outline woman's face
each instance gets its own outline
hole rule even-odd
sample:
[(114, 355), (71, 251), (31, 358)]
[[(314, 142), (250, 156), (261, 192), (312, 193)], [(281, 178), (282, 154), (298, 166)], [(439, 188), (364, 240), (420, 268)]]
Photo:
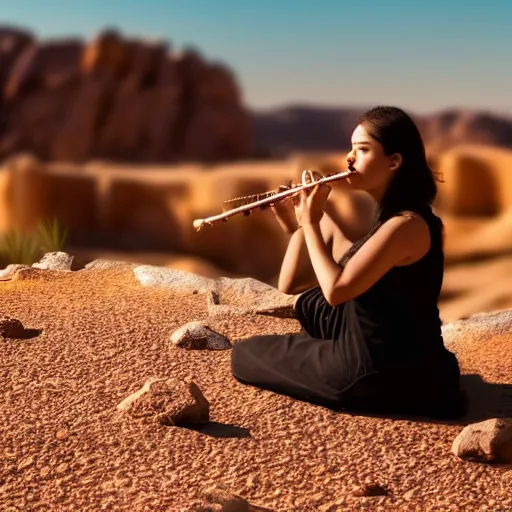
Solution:
[(349, 169), (357, 171), (347, 179), (352, 188), (366, 191), (379, 193), (386, 188), (394, 173), (400, 166), (402, 157), (398, 154), (390, 155), (386, 155), (383, 147), (379, 142), (369, 135), (363, 125), (358, 125), (354, 131), (352, 137), (352, 149), (347, 156), (347, 162)]

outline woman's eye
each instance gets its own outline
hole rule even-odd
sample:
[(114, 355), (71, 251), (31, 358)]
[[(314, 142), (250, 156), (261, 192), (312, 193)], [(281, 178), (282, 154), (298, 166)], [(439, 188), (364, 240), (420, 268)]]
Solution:
[(363, 152), (367, 152), (369, 150), (366, 148), (359, 148), (359, 151)]

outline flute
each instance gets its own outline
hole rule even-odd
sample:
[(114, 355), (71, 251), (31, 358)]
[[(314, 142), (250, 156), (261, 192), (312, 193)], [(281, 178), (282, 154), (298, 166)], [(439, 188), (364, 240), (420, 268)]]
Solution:
[[(256, 194), (255, 196), (269, 194), (268, 197), (242, 205), (242, 206), (229, 210), (221, 214), (202, 219), (197, 219), (193, 221), (193, 227), (198, 231), (205, 225), (212, 225), (218, 221), (227, 222), (228, 217), (241, 213), (248, 216), (252, 210), (272, 205), (277, 202), (287, 198), (293, 196), (302, 190), (312, 188), (318, 185), (345, 178), (354, 173), (354, 170), (349, 170), (325, 176), (316, 180), (315, 181), (311, 170), (305, 170), (302, 174), (302, 184), (297, 185), (278, 193), (269, 192), (261, 194)], [(225, 202), (241, 200), (245, 198), (239, 198)], [(308, 175), (311, 181), (305, 181)]]

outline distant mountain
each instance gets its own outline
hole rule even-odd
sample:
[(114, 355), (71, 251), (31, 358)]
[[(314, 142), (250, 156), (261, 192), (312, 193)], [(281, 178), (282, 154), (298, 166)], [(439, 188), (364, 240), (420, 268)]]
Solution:
[[(295, 105), (264, 112), (252, 111), (253, 145), (256, 154), (263, 156), (281, 157), (295, 151), (334, 151), (345, 150), (349, 147), (351, 134), (356, 125), (357, 118), (367, 108), (319, 107), (303, 105)], [(434, 150), (442, 150), (460, 144), (487, 144), (512, 148), (512, 119), (487, 113), (453, 109), (430, 115), (422, 116), (411, 113), (419, 128), (428, 147)]]

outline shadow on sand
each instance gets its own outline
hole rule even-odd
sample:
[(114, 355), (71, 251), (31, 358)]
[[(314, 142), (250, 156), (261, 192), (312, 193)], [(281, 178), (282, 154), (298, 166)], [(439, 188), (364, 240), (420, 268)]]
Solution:
[(461, 375), (461, 403), (454, 407), (454, 410), (448, 411), (444, 414), (434, 415), (423, 415), (411, 413), (388, 413), (381, 411), (371, 411), (350, 409), (342, 412), (355, 415), (404, 420), (419, 422), (458, 425), (465, 425), (493, 418), (512, 418), (512, 384), (488, 383), (478, 374)]
[(193, 430), (197, 432), (217, 438), (246, 438), (251, 437), (249, 429), (229, 424), (225, 424), (217, 422), (209, 422), (207, 424), (195, 427), (189, 427), (188, 426), (189, 430)]

